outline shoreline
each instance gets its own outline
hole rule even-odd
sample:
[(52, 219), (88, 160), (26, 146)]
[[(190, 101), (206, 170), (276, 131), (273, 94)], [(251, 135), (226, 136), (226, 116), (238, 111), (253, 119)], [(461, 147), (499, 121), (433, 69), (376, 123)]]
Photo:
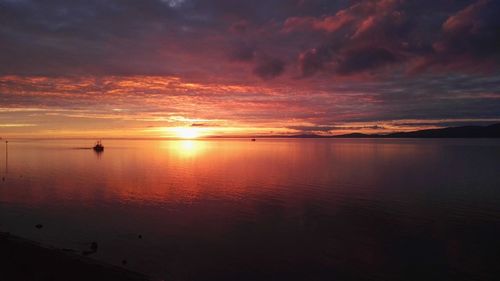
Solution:
[(53, 281), (73, 280), (75, 281), (84, 280), (129, 281), (145, 281), (150, 279), (143, 274), (131, 271), (124, 268), (108, 264), (68, 251), (61, 249), (43, 246), (39, 243), (4, 232), (0, 232), (0, 279), (4, 281), (30, 280)]

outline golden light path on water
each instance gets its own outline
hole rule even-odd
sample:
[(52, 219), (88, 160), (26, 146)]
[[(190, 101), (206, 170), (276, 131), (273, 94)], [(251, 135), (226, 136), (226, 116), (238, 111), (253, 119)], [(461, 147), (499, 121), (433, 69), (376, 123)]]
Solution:
[(195, 156), (202, 151), (205, 145), (206, 144), (202, 141), (192, 140), (182, 140), (174, 144), (175, 145), (178, 156), (182, 158), (193, 157)]

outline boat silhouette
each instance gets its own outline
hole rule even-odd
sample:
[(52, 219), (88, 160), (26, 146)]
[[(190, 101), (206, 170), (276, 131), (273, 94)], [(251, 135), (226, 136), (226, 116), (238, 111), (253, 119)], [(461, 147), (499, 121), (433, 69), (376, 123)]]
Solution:
[(97, 141), (93, 148), (94, 151), (98, 152), (102, 152), (104, 150), (104, 146), (103, 146), (101, 141)]

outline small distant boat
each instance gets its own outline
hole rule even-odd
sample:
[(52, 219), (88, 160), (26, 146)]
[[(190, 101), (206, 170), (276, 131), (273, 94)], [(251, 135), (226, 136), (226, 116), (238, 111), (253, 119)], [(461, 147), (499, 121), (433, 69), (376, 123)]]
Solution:
[(93, 148), (94, 151), (98, 152), (102, 152), (104, 150), (104, 146), (103, 146), (101, 141), (97, 141)]
[(256, 139), (254, 138), (252, 138), (251, 141), (256, 141)]

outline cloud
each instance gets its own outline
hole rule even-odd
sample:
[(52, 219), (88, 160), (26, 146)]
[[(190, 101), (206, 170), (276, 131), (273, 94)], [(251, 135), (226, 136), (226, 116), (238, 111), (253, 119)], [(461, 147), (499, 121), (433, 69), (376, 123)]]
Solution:
[(191, 127), (215, 127), (219, 126), (217, 124), (201, 123), (193, 123), (192, 122)]
[(314, 30), (328, 32), (334, 32), (355, 20), (355, 17), (344, 10), (341, 10), (333, 16), (323, 16), (319, 18), (311, 17), (291, 17), (286, 20), (283, 25), (283, 31), (288, 32), (295, 32), (300, 31), (305, 32), (310, 30)]
[[(296, 66), (301, 77), (311, 77), (320, 72), (346, 76), (366, 72), (381, 74), (395, 70), (416, 73), (438, 70), (443, 71), (466, 72), (470, 69), (493, 69), (499, 62), (499, 2), (491, 0), (432, 1), (376, 0), (338, 1), (306, 1), (300, 2), (273, 0), (261, 2), (218, 0), (181, 0), (107, 1), (77, 1), (69, 2), (49, 0), (42, 5), (33, 1), (3, 1), (0, 16), (3, 27), (0, 31), (2, 45), (0, 55), (0, 75), (173, 75), (210, 80), (219, 77), (229, 80), (251, 80), (241, 73), (255, 74), (266, 80), (281, 75), (279, 63), (258, 59), (263, 54), (278, 59), (285, 65)], [(346, 56), (359, 50), (366, 50), (370, 62), (355, 70), (340, 64), (357, 60)], [(233, 62), (248, 62), (254, 71), (248, 71), (248, 66), (243, 63), (237, 65)], [(388, 60), (375, 60), (381, 55)], [(389, 54), (398, 60), (393, 61)]]
[(357, 49), (348, 50), (344, 55), (339, 58), (340, 61), (336, 69), (336, 73), (341, 74), (348, 74), (355, 73), (367, 70), (372, 70), (399, 61), (396, 55), (387, 49), (379, 47), (374, 47), (366, 46), (361, 48)]
[(5, 124), (0, 124), (0, 127), (10, 128), (13, 127), (29, 127), (38, 126), (35, 124), (29, 124), (15, 123), (7, 124), (3, 123)]
[(403, 1), (386, 1), (359, 1), (331, 16), (313, 19), (308, 17), (303, 19), (291, 18), (285, 22), (285, 27), (289, 30), (297, 30), (297, 28), (321, 29), (328, 33), (325, 40), (321, 44), (300, 53), (298, 57), (298, 62), (302, 77), (308, 77), (320, 72), (325, 72), (340, 75), (349, 75), (374, 70), (383, 66), (394, 63), (405, 58), (402, 40), (406, 41), (405, 34), (408, 30), (408, 19), (402, 5)]
[(230, 54), (230, 59), (234, 61), (248, 63), (252, 64), (252, 73), (260, 78), (265, 80), (269, 80), (275, 78), (283, 73), (285, 69), (285, 62), (278, 58), (272, 57), (266, 54), (261, 52), (255, 47), (251, 45), (247, 44), (239, 44), (235, 46)]
[(245, 34), (247, 31), (249, 27), (249, 25), (248, 21), (244, 20), (239, 20), (231, 25), (230, 30), (235, 33), (240, 34)]
[(230, 59), (237, 61), (247, 62), (252, 61), (253, 61), (257, 54), (257, 50), (254, 46), (247, 44), (241, 43), (234, 47), (230, 54)]
[[(85, 128), (144, 128), (148, 126), (186, 126), (202, 127), (216, 124), (222, 129), (231, 126), (264, 131), (298, 129), (305, 131), (374, 130), (392, 130), (398, 124), (388, 127), (386, 123), (400, 121), (401, 127), (411, 119), (424, 123), (428, 120), (466, 121), (470, 124), (500, 121), (500, 77), (453, 75), (418, 77), (407, 77), (400, 75), (389, 81), (367, 80), (344, 81), (332, 79), (326, 84), (314, 78), (289, 80), (279, 79), (255, 85), (208, 83), (197, 83), (176, 77), (152, 76), (46, 77), (0, 77), (0, 99), (2, 103), (0, 110), (0, 124), (37, 124), (36, 129), (62, 128), (81, 131)], [(385, 127), (376, 129), (375, 125)], [(309, 126), (300, 128), (295, 126)]]
[(335, 129), (336, 128), (335, 126), (317, 125), (302, 125), (300, 126), (290, 126), (287, 128), (294, 130), (295, 130), (306, 133), (317, 132), (330, 132), (330, 131)]
[(378, 124), (370, 125), (351, 125), (347, 124), (341, 125), (323, 125), (317, 124), (319, 125), (311, 125), (291, 126), (287, 127), (290, 129), (299, 131), (302, 133), (331, 133), (335, 131), (350, 131), (371, 130), (383, 130), (387, 128)]
[(285, 63), (281, 60), (277, 58), (260, 58), (254, 67), (253, 72), (254, 74), (265, 80), (274, 78), (280, 75), (284, 72), (285, 67)]
[(494, 70), (500, 62), (500, 19), (498, 15), (500, 12), (500, 1), (480, 0), (473, 3), (447, 18), (441, 27), (442, 35), (433, 45), (434, 52), (428, 56), (421, 60), (420, 64), (417, 66), (419, 70), (431, 67), (446, 68), (456, 71), (461, 70), (473, 69), (480, 70)]
[(414, 2), (395, 0), (366, 1), (360, 0), (332, 15), (325, 15), (318, 17), (290, 17), (283, 23), (283, 29), (290, 34), (311, 31), (325, 31), (324, 39), (317, 45), (301, 51), (296, 58), (302, 77), (309, 77), (319, 72), (341, 75), (354, 75), (365, 72), (385, 74), (385, 71), (372, 72), (384, 66), (393, 65), (395, 68), (386, 68), (383, 70), (406, 69), (411, 73), (429, 71), (435, 68), (446, 69), (450, 71), (466, 71), (470, 69), (492, 69), (499, 64), (500, 42), (500, 21), (497, 15), (500, 11), (500, 4), (496, 1), (485, 0), (471, 1), (465, 6), (459, 2), (448, 5), (437, 3), (423, 2), (418, 5)]
[(311, 76), (320, 71), (325, 69), (325, 64), (331, 61), (333, 54), (329, 47), (321, 46), (323, 47), (313, 48), (304, 52), (300, 54), (298, 59), (299, 61), (299, 65), (302, 77), (307, 77)]
[(386, 48), (374, 46), (364, 46), (338, 51), (337, 54), (330, 48), (326, 46), (311, 49), (304, 52), (299, 55), (299, 65), (302, 77), (308, 77), (313, 75), (319, 71), (326, 71), (340, 75), (350, 75), (370, 70), (375, 70), (384, 66), (396, 63), (400, 60), (397, 55)]

